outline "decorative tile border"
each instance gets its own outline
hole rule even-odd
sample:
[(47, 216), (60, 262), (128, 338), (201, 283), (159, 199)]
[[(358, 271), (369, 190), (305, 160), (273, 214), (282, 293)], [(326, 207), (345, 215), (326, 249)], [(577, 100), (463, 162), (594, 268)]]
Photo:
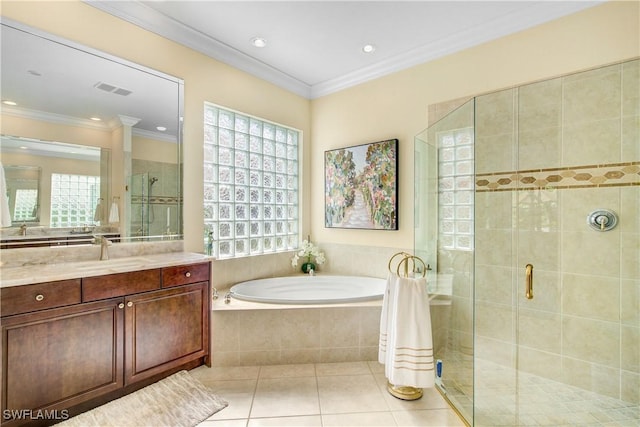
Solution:
[(178, 197), (166, 196), (154, 196), (150, 198), (143, 196), (131, 196), (131, 203), (140, 203), (161, 204), (176, 204), (180, 202), (180, 200)]
[(640, 185), (640, 161), (614, 164), (593, 165), (573, 167), (528, 170), (480, 174), (476, 174), (476, 192), (545, 189), (589, 188), (597, 187), (635, 186)]

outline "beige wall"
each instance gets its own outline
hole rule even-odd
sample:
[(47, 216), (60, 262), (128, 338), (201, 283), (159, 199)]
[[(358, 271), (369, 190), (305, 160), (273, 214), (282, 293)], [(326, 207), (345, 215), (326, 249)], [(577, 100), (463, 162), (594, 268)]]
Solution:
[(413, 238), (413, 137), (427, 126), (427, 110), (429, 105), (463, 97), (476, 95), (639, 56), (640, 52), (640, 2), (612, 2), (503, 38), (312, 101), (312, 113), (311, 194), (318, 195), (323, 193), (323, 154), (325, 150), (391, 138), (399, 138), (399, 230), (394, 232), (330, 229), (324, 229), (324, 207), (322, 197), (313, 197), (311, 205), (312, 237), (321, 242), (367, 244), (372, 246), (411, 247)]
[[(413, 247), (413, 137), (427, 125), (427, 105), (478, 94), (626, 59), (640, 55), (638, 22), (639, 2), (610, 2), (559, 20), (321, 98), (312, 102), (102, 12), (84, 3), (55, 1), (38, 2), (2, 1), (2, 14), (7, 17), (183, 79), (185, 83), (185, 134), (184, 157), (186, 165), (184, 178), (185, 200), (185, 249), (202, 252), (202, 171), (203, 103), (209, 101), (300, 129), (304, 134), (303, 185), (303, 236), (310, 232), (313, 239), (321, 242), (402, 248)], [(323, 213), (323, 154), (327, 149), (387, 139), (400, 138), (399, 177), (399, 230), (390, 232), (357, 230), (325, 229)]]

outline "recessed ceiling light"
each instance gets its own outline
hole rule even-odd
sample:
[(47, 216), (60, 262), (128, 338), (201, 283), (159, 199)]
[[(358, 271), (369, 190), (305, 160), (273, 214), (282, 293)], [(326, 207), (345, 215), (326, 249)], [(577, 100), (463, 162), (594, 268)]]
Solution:
[(262, 48), (266, 46), (267, 44), (267, 43), (266, 39), (259, 37), (254, 37), (251, 41), (251, 42), (255, 47)]
[(162, 131), (163, 132), (167, 130), (167, 128), (163, 126), (159, 126), (155, 128), (159, 131)]
[(370, 44), (367, 44), (362, 47), (362, 51), (365, 53), (371, 53), (375, 51), (376, 49), (374, 45)]
[(4, 100), (6, 101), (2, 101), (2, 103), (8, 105), (12, 106), (16, 106), (17, 104), (16, 102), (8, 100)]
[(95, 121), (101, 121), (101, 118), (97, 117), (90, 117), (90, 120)]

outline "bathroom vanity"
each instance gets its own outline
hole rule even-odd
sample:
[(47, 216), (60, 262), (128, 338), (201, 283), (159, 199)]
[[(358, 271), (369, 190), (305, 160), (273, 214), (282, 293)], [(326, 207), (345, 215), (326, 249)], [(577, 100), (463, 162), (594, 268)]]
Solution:
[[(209, 363), (209, 295), (210, 261), (200, 254), (170, 253), (92, 262), (73, 262), (57, 265), (38, 266), (38, 273), (49, 281), (28, 283), (24, 277), (23, 267), (3, 271), (0, 293), (0, 323), (2, 334), (2, 426), (20, 425), (34, 421), (25, 417), (27, 411), (67, 411), (70, 416), (135, 390), (181, 369)], [(17, 419), (12, 420), (11, 411), (17, 411)], [(65, 417), (67, 412), (57, 412)]]

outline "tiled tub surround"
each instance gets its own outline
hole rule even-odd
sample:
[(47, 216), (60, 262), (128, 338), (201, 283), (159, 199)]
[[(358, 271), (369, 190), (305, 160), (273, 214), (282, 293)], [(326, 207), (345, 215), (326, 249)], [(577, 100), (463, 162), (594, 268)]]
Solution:
[[(285, 253), (213, 262), (213, 282), (218, 291), (220, 297), (212, 306), (212, 365), (228, 366), (361, 361), (377, 360), (381, 304), (382, 300), (347, 304), (291, 306), (276, 304), (260, 304), (232, 299), (230, 304), (224, 304), (224, 294), (233, 284), (258, 277), (274, 277), (299, 274), (299, 268), (292, 268), (290, 263), (291, 253)], [(318, 266), (318, 275), (348, 275), (387, 278), (389, 259), (401, 249), (337, 244), (324, 244), (320, 242), (319, 246), (326, 253), (327, 263)], [(450, 294), (449, 277), (438, 282), (427, 278), (432, 293)], [(432, 306), (450, 303), (439, 298), (432, 302)]]
[(263, 304), (232, 300), (227, 306), (221, 298), (213, 303), (212, 322), (212, 364), (219, 366), (268, 365), (298, 363), (317, 363), (377, 360), (381, 305), (381, 301), (321, 306), (293, 306), (270, 304)]

